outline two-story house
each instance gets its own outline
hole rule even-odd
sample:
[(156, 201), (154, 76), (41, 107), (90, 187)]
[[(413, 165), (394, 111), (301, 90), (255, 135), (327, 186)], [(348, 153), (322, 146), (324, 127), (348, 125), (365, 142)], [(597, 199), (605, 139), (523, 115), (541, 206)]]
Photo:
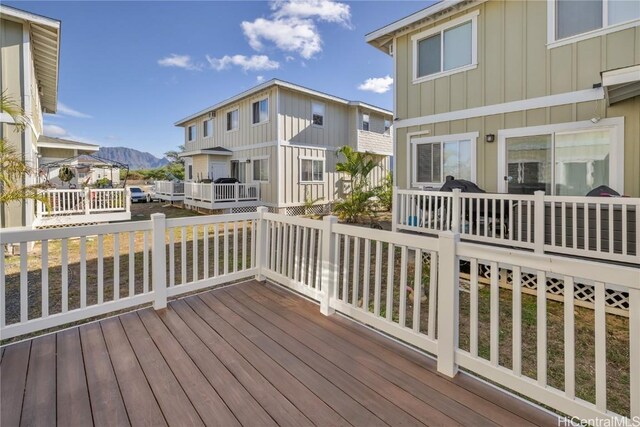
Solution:
[[(2, 93), (20, 104), (27, 119), (27, 126), (23, 132), (15, 132), (15, 124), (10, 116), (3, 114), (0, 118), (0, 136), (17, 148), (29, 165), (35, 168), (38, 164), (38, 142), (43, 130), (43, 113), (55, 113), (57, 108), (60, 31), (60, 21), (1, 5), (0, 10), (0, 84)], [(35, 209), (32, 200), (24, 203), (13, 203), (0, 206), (0, 227), (30, 226), (34, 222)], [(35, 184), (37, 179), (36, 175), (23, 177), (26, 185)]]
[(473, 181), (488, 191), (527, 194), (542, 190), (551, 195), (582, 196), (598, 185), (607, 185), (622, 194), (640, 197), (640, 13), (640, 2), (619, 0), (587, 1), (548, 0), (544, 1), (445, 0), (366, 35), (367, 42), (394, 58), (394, 152), (396, 164), (407, 166), (396, 168), (396, 184), (401, 188), (438, 188), (448, 175)]
[[(351, 101), (276, 79), (256, 86), (235, 96), (180, 120), (175, 124), (185, 129), (185, 204), (215, 209), (242, 208), (264, 205), (275, 211), (297, 214), (304, 213), (302, 208), (307, 202), (323, 208), (340, 197), (344, 185), (343, 178), (336, 171), (336, 163), (340, 161), (336, 151), (347, 144), (357, 151), (371, 153), (379, 164), (371, 175), (372, 184), (377, 185), (388, 173), (393, 140), (391, 136), (392, 112), (363, 102)], [(231, 176), (241, 183), (255, 185), (257, 192), (244, 192), (257, 197), (229, 197), (227, 192), (215, 189), (207, 190), (192, 184)], [(189, 196), (190, 184), (201, 197)], [(216, 194), (222, 203), (215, 203)]]

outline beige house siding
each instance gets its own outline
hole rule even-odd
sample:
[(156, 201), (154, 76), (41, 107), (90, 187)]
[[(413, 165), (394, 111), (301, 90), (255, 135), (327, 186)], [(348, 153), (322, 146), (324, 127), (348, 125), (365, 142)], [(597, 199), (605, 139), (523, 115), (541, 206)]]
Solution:
[[(185, 147), (187, 151), (220, 146), (227, 148), (234, 148), (276, 140), (276, 114), (277, 87), (272, 87), (268, 89), (215, 112), (214, 125), (214, 136), (206, 138), (203, 137), (203, 123), (210, 117), (207, 113), (184, 124), (184, 133)], [(269, 97), (269, 121), (259, 124), (252, 124), (252, 103), (265, 98)], [(239, 108), (239, 129), (232, 131), (226, 131), (226, 112)], [(188, 126), (196, 124), (196, 140), (191, 142), (187, 141)]]
[[(527, 99), (590, 89), (602, 80), (599, 72), (640, 63), (640, 27), (631, 28), (548, 49), (547, 45), (547, 3), (540, 1), (488, 1), (402, 35), (396, 39), (395, 59), (396, 63), (396, 115), (400, 120)], [(413, 165), (407, 149), (407, 133), (425, 131), (434, 136), (479, 131), (477, 146), (477, 181), (480, 186), (490, 191), (496, 191), (498, 186), (498, 143), (484, 143), (485, 134), (497, 134), (497, 130), (587, 120), (596, 117), (606, 118), (625, 117), (624, 162), (624, 193), (631, 196), (640, 196), (640, 179), (637, 173), (640, 168), (640, 101), (637, 97), (608, 107), (605, 100), (586, 102), (436, 123), (428, 125), (395, 129), (397, 165)], [(477, 42), (478, 66), (474, 69), (416, 84), (412, 83), (413, 73), (412, 36), (434, 26), (470, 13), (479, 10)], [(398, 171), (397, 184), (405, 188), (409, 186), (408, 174)]]

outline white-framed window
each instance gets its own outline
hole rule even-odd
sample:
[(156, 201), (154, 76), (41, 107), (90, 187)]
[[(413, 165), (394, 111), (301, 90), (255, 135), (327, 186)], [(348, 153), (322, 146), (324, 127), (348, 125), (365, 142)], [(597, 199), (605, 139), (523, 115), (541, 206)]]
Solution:
[(370, 117), (368, 113), (363, 113), (362, 120), (362, 130), (369, 131), (370, 129)]
[(190, 142), (195, 140), (196, 138), (196, 131), (197, 133), (196, 125), (189, 125), (187, 129), (187, 140)]
[(232, 110), (231, 110), (226, 113), (226, 130), (229, 131), (233, 131), (238, 129), (239, 127), (239, 110), (240, 109), (236, 108)]
[(624, 188), (624, 167), (623, 163), (624, 141), (624, 118), (607, 118), (595, 123), (591, 121), (573, 122), (523, 128), (500, 130), (498, 134), (498, 187), (500, 191), (518, 194), (530, 194), (539, 190), (551, 195), (585, 196), (590, 190), (601, 185), (606, 185), (622, 193)]
[(203, 138), (207, 138), (213, 136), (213, 119), (208, 119), (203, 122)]
[(429, 80), (467, 70), (477, 67), (477, 17), (480, 13), (476, 11), (459, 18), (412, 36), (414, 64), (413, 69), (413, 76), (414, 84)]
[(300, 157), (300, 182), (324, 182), (324, 159)]
[(258, 101), (252, 103), (252, 124), (258, 124), (267, 122), (269, 118), (269, 113), (268, 108), (269, 110), (268, 98), (265, 98)]
[(252, 162), (253, 182), (269, 182), (269, 157), (261, 157), (259, 158), (253, 158)]
[(476, 147), (478, 132), (470, 133), (418, 138), (412, 140), (413, 150), (413, 185), (417, 186), (430, 185), (441, 185), (445, 180), (447, 176), (452, 176), (456, 179), (463, 179), (476, 182)]
[(548, 0), (548, 47), (556, 47), (564, 44), (602, 35), (606, 33), (640, 25), (640, 3), (636, 0)]
[(387, 133), (390, 131), (391, 123), (392, 122), (388, 119), (385, 119), (384, 122), (384, 132)]
[(324, 125), (325, 107), (324, 103), (312, 101), (312, 123), (314, 126), (323, 127)]

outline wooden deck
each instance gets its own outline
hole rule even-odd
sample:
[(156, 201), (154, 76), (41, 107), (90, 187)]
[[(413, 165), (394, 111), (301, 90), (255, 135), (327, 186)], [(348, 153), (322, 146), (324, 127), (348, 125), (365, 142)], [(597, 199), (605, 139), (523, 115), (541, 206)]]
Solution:
[(1, 426), (6, 427), (21, 425), (58, 425), (68, 426), (101, 425), (291, 425), (349, 425), (360, 426), (391, 425), (557, 425), (556, 418), (464, 374), (452, 380), (437, 375), (434, 361), (341, 316), (323, 317), (316, 305), (277, 287), (249, 282), (208, 292), (171, 302), (166, 310), (145, 309), (7, 346), (0, 350), (1, 386)]

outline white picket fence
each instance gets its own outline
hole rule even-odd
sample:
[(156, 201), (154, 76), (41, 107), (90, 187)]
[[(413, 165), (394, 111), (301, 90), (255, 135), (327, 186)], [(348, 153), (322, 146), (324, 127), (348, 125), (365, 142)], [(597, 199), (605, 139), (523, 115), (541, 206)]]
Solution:
[(459, 232), (463, 240), (467, 240), (533, 250), (538, 253), (554, 253), (636, 264), (640, 264), (640, 198), (612, 198), (549, 196), (540, 191), (533, 195), (477, 193), (448, 192), (405, 190), (395, 188), (392, 221), (394, 230), (406, 230), (434, 235), (441, 231), (448, 230)]
[[(21, 246), (18, 277), (5, 277), (5, 258), (0, 266), (0, 308), (20, 307), (8, 317), (5, 309), (0, 317), (2, 339), (151, 302), (158, 309), (166, 307), (167, 299), (222, 283), (250, 278), (269, 279), (317, 301), (323, 314), (340, 312), (434, 355), (440, 373), (454, 377), (459, 367), (474, 372), (504, 387), (564, 413), (584, 419), (640, 417), (640, 271), (636, 268), (460, 241), (461, 234), (443, 230), (437, 237), (390, 232), (340, 224), (332, 216), (320, 221), (268, 213), (265, 207), (254, 213), (170, 219), (156, 213), (150, 221), (57, 230), (16, 230), (0, 233), (0, 245), (12, 243)], [(628, 344), (617, 354), (608, 354), (610, 320), (605, 308), (605, 299), (610, 290), (628, 294)], [(595, 294), (591, 337), (586, 345), (583, 337), (586, 326), (573, 297), (579, 283), (592, 287)], [(587, 344), (593, 352), (593, 399), (584, 400), (577, 356)], [(549, 351), (559, 321), (563, 335), (562, 360), (564, 382), (560, 386), (549, 379), (548, 370), (558, 362), (558, 355)], [(612, 382), (623, 388), (622, 396), (627, 396), (628, 413), (618, 414), (611, 411), (608, 396)], [(61, 296), (49, 285), (55, 263), (49, 259), (53, 245), (61, 247)], [(627, 379), (609, 377), (606, 368), (627, 353)], [(564, 297), (562, 302), (548, 300), (547, 284), (550, 277), (563, 283)], [(40, 268), (32, 266), (25, 246), (34, 240), (41, 249)], [(523, 293), (523, 276), (536, 276), (535, 297)], [(549, 310), (553, 304), (562, 304), (562, 316), (549, 323)], [(534, 374), (523, 363), (531, 364), (531, 354), (523, 352), (527, 345), (535, 346)], [(512, 334), (504, 341), (505, 309)], [(94, 240), (97, 254), (89, 259), (88, 240)], [(480, 272), (489, 269), (489, 286), (481, 283)], [(523, 313), (534, 301), (535, 319)], [(87, 274), (87, 262), (96, 263), (95, 274)], [(461, 283), (461, 273), (470, 277), (468, 286)], [(502, 280), (511, 280), (509, 289), (500, 286)], [(121, 279), (120, 268), (128, 272), (128, 280)], [(505, 349), (510, 359), (504, 360)]]

